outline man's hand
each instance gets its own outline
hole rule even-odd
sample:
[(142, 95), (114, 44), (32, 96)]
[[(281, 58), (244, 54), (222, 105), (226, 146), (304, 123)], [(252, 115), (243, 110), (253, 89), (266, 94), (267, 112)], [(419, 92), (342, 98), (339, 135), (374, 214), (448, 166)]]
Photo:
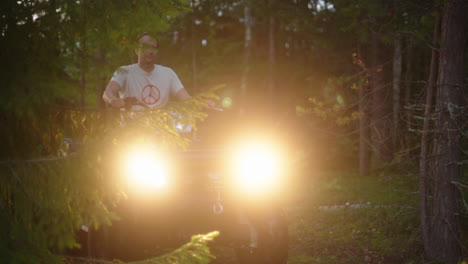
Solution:
[(215, 108), (216, 104), (214, 100), (210, 99), (205, 99), (205, 101), (208, 105), (207, 109), (208, 108)]
[(216, 102), (214, 100), (210, 99), (205, 99), (205, 102), (209, 105), (204, 109), (213, 111), (223, 111), (223, 109), (218, 107), (216, 107)]
[(126, 104), (125, 103), (124, 99), (116, 98), (117, 99), (113, 99), (110, 101), (110, 105), (114, 108), (120, 109), (121, 108), (125, 107)]

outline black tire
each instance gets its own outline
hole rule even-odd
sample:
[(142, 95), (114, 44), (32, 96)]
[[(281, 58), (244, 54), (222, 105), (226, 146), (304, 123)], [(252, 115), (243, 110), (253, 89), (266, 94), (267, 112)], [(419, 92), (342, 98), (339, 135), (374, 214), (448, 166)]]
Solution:
[(285, 215), (281, 212), (270, 218), (255, 224), (255, 227), (259, 235), (258, 248), (241, 248), (235, 249), (239, 264), (286, 264), (288, 257), (288, 248), (289, 244), (288, 229)]

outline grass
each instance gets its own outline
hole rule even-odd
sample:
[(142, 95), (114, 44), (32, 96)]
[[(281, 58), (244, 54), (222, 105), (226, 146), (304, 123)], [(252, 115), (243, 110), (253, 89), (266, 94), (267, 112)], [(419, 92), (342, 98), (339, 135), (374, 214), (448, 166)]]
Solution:
[(422, 248), (420, 239), (417, 200), (417, 176), (391, 173), (384, 173), (365, 178), (360, 177), (354, 173), (346, 172), (327, 172), (313, 175), (301, 180), (288, 200), (287, 208), (290, 224), (289, 228), (290, 234), (290, 264), (322, 263), (422, 263)]

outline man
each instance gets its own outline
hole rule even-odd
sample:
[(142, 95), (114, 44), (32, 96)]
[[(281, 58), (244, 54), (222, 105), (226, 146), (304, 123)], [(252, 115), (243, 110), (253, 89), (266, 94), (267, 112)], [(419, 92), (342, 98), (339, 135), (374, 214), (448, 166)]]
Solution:
[[(171, 95), (178, 100), (183, 100), (191, 98), (189, 94), (185, 89), (175, 72), (171, 69), (155, 63), (158, 50), (158, 41), (149, 34), (145, 32), (137, 38), (137, 46), (134, 50), (138, 57), (138, 62), (135, 64), (123, 66), (116, 70), (107, 87), (103, 94), (103, 98), (105, 102), (115, 108), (122, 108), (126, 106), (123, 98), (134, 97), (141, 103), (151, 108), (163, 108), (168, 102)], [(140, 106), (133, 106), (133, 110), (139, 110)]]

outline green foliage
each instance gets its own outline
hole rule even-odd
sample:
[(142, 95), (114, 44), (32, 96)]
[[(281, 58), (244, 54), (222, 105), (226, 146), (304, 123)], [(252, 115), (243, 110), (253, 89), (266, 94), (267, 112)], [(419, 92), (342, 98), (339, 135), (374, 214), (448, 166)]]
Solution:
[[(343, 77), (330, 78), (325, 86), (321, 89), (321, 93), (317, 93), (308, 98), (307, 102), (296, 106), (296, 114), (300, 117), (302, 122), (307, 123), (316, 142), (313, 146), (316, 151), (320, 151), (320, 157), (317, 157), (317, 162), (325, 166), (329, 165), (337, 168), (336, 160), (339, 160), (341, 165), (354, 167), (357, 163), (356, 156), (352, 152), (357, 151), (358, 145), (358, 134), (355, 127), (359, 127), (360, 118), (365, 115), (359, 111), (358, 100), (358, 91), (365, 88), (365, 81), (360, 77), (355, 77), (341, 76)], [(333, 145), (328, 145), (323, 142), (333, 142)]]
[[(109, 225), (116, 216), (109, 209), (125, 196), (124, 190), (115, 174), (109, 173), (108, 168), (114, 164), (112, 151), (128, 143), (129, 137), (136, 138), (140, 135), (155, 135), (163, 147), (187, 147), (189, 139), (180, 137), (174, 127), (174, 122), (179, 121), (196, 127), (196, 123), (206, 118), (207, 114), (201, 111), (207, 104), (205, 99), (217, 97), (212, 93), (216, 87), (190, 99), (170, 106), (162, 110), (148, 111), (137, 113), (125, 113), (141, 115), (122, 126), (119, 121), (119, 114), (109, 117), (110, 111), (67, 111), (46, 114), (49, 119), (42, 119), (41, 127), (32, 126), (33, 131), (21, 131), (30, 137), (39, 136), (46, 141), (51, 156), (66, 152), (63, 142), (63, 135), (68, 135), (83, 143), (83, 147), (76, 155), (20, 161), (5, 161), (0, 164), (0, 190), (1, 220), (5, 227), (0, 245), (2, 262), (13, 263), (29, 263), (31, 259), (48, 262), (60, 260), (52, 254), (69, 248), (78, 246), (75, 241), (74, 232), (83, 224), (97, 228), (102, 225)], [(22, 151), (30, 151), (36, 154), (45, 153), (42, 151), (34, 151), (36, 146), (23, 146)], [(8, 136), (22, 138), (17, 134)], [(174, 112), (181, 116), (182, 120)]]
[(98, 178), (89, 165), (89, 160), (83, 157), (78, 157), (71, 159), (63, 159), (17, 162), (1, 165), (2, 182), (0, 191), (1, 197), (2, 211), (1, 220), (5, 223), (0, 246), (2, 253), (2, 263), (32, 263), (24, 259), (37, 259), (31, 262), (45, 262), (59, 261), (52, 253), (67, 248), (79, 246), (75, 243), (74, 232), (84, 223), (96, 226), (109, 223), (115, 216), (108, 211), (103, 201), (111, 195), (107, 190), (108, 186), (103, 184), (102, 176)]
[(164, 255), (138, 261), (125, 262), (119, 261), (111, 261), (75, 258), (67, 257), (67, 262), (76, 263), (99, 264), (113, 263), (128, 264), (199, 264), (206, 264), (212, 262), (210, 261), (216, 257), (211, 252), (207, 244), (220, 234), (216, 231), (205, 234), (192, 236), (192, 240), (171, 252)]
[(343, 78), (329, 79), (327, 86), (323, 89), (324, 93), (323, 99), (319, 99), (316, 97), (310, 97), (306, 106), (297, 106), (296, 111), (298, 115), (312, 114), (312, 118), (317, 118), (334, 122), (339, 126), (346, 126), (359, 119), (360, 113), (352, 110), (356, 108), (356, 104), (346, 104), (344, 97), (341, 93), (348, 93), (350, 98), (351, 90), (363, 89), (361, 88), (356, 88), (358, 83), (349, 81), (348, 78), (341, 77)]
[(170, 263), (205, 264), (209, 263), (214, 257), (211, 253), (209, 248), (207, 244), (220, 234), (218, 232), (213, 232), (203, 235), (197, 235), (192, 237), (191, 241), (177, 249), (165, 255), (151, 259), (145, 260), (143, 261), (131, 262), (127, 264), (159, 264)]

